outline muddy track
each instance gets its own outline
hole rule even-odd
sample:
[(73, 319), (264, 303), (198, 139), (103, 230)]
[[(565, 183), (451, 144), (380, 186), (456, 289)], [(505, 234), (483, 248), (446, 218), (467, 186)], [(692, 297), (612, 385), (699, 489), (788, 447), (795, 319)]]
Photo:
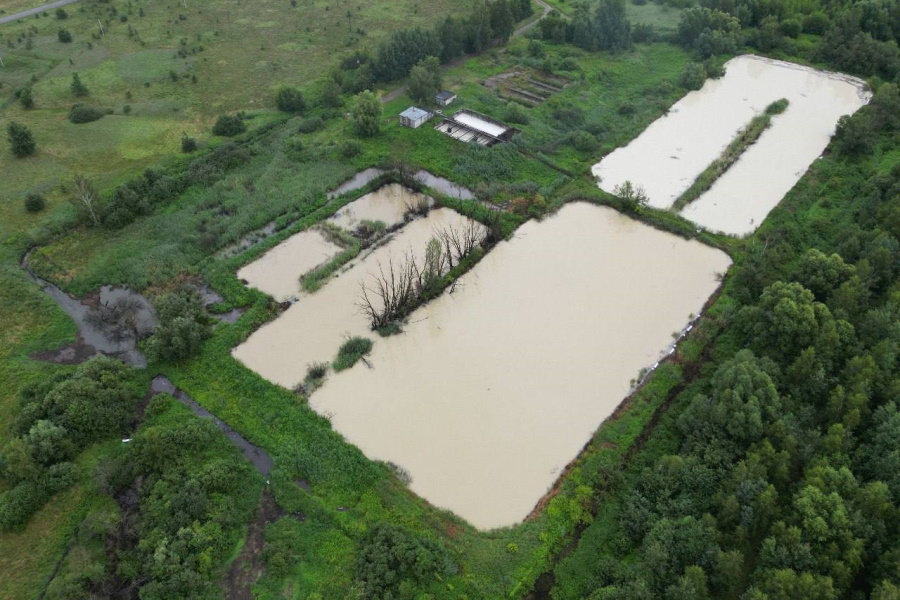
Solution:
[(265, 563), (262, 553), (265, 545), (264, 534), (266, 526), (285, 515), (285, 511), (278, 505), (273, 496), (270, 487), (266, 486), (263, 491), (256, 516), (249, 526), (245, 542), (238, 556), (234, 561), (226, 574), (222, 584), (225, 600), (253, 600), (252, 587), (265, 571)]

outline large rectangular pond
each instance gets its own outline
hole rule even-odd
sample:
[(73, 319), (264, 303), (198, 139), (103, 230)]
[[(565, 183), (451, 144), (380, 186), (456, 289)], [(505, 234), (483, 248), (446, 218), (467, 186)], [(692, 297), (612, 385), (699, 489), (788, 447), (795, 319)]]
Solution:
[(787, 110), (774, 118), (771, 126), (712, 187), (683, 211), (685, 217), (708, 229), (741, 236), (754, 231), (828, 145), (839, 117), (853, 113), (869, 100), (863, 81), (848, 76), (820, 71), (790, 63), (747, 55), (735, 58), (726, 63), (726, 75), (720, 79), (707, 81), (701, 90), (689, 93), (627, 146), (617, 149), (593, 167), (593, 173), (600, 178), (600, 187), (612, 194), (621, 183), (629, 181), (644, 188), (653, 207), (668, 209), (711, 162), (716, 159), (742, 128), (774, 101), (785, 98), (790, 102)]
[[(312, 408), (331, 419), (333, 427), (372, 458), (390, 461), (410, 472), (413, 490), (435, 505), (452, 510), (478, 527), (487, 529), (515, 524), (527, 515), (604, 419), (622, 402), (639, 371), (657, 362), (672, 345), (672, 333), (682, 329), (713, 293), (731, 260), (721, 251), (650, 228), (606, 208), (576, 202), (542, 222), (526, 222), (511, 241), (499, 244), (449, 292), (415, 312), (401, 335), (378, 339), (368, 361), (330, 378), (310, 399)], [(290, 387), (304, 378), (307, 363), (334, 355), (342, 333), (365, 333), (366, 323), (352, 309), (360, 281), (348, 273), (298, 303), (235, 350), (235, 356), (269, 380)], [(408, 224), (394, 247), (423, 245), (431, 235), (431, 225), (421, 220)], [(439, 219), (461, 218), (444, 208), (430, 214)]]

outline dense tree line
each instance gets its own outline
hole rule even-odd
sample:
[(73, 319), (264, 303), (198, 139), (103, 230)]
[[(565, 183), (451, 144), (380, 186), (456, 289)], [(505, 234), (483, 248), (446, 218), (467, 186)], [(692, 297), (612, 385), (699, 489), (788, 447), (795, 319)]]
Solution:
[[(897, 598), (900, 582), (900, 419), (900, 283), (900, 166), (873, 174), (872, 164), (843, 149), (845, 133), (838, 133), (829, 170), (831, 186), (812, 185), (805, 193), (814, 201), (824, 194), (833, 213), (827, 219), (785, 218), (762, 230), (726, 285), (730, 306), (721, 317), (727, 325), (702, 376), (676, 399), (662, 426), (671, 441), (624, 480), (618, 512), (619, 538), (609, 544), (588, 530), (577, 552), (557, 566), (555, 598), (630, 599), (739, 598), (743, 600)], [(866, 127), (871, 152), (889, 152), (897, 147), (896, 130), (900, 110), (896, 85), (883, 83), (871, 105), (842, 125), (843, 132), (856, 120)]]
[(13, 487), (0, 495), (0, 532), (23, 527), (31, 515), (55, 493), (72, 485), (77, 478), (77, 469), (71, 461), (79, 451), (98, 441), (115, 437), (125, 433), (132, 420), (135, 405), (142, 392), (132, 369), (112, 359), (101, 357), (87, 362), (70, 375), (60, 375), (26, 388), (21, 394), (20, 409), (11, 428), (11, 438), (0, 452), (0, 477)]
[(632, 26), (625, 14), (625, 0), (601, 0), (594, 4), (577, 4), (571, 18), (564, 18), (558, 12), (554, 12), (540, 22), (538, 28), (543, 39), (559, 43), (567, 42), (589, 51), (605, 50), (615, 52), (627, 50), (632, 46)]
[[(396, 31), (376, 48), (374, 52), (359, 51), (345, 58), (338, 69), (332, 75), (331, 81), (345, 92), (356, 93), (371, 88), (374, 83), (392, 81), (406, 77), (415, 66), (429, 57), (437, 57), (443, 64), (468, 53), (479, 53), (496, 43), (505, 44), (514, 31), (515, 23), (530, 16), (533, 10), (529, 0), (496, 0), (489, 2), (479, 1), (467, 17), (448, 17), (429, 30), (421, 27)], [(333, 96), (334, 90), (327, 90), (329, 96)]]
[[(89, 514), (79, 528), (78, 541), (69, 556), (78, 561), (77, 568), (63, 569), (47, 588), (47, 600), (87, 600), (91, 598), (139, 597), (143, 600), (189, 600), (220, 597), (220, 567), (232, 552), (258, 499), (259, 477), (213, 424), (193, 417), (170, 397), (157, 395), (148, 404), (145, 422), (124, 455), (101, 460), (93, 475), (102, 491), (116, 500), (118, 514), (106, 516)], [(107, 552), (99, 554), (90, 550), (99, 541)]]

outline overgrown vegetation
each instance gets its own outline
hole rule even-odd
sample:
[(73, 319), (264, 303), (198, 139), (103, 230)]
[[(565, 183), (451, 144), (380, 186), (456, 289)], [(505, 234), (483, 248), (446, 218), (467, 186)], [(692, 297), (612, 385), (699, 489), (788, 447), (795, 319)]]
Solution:
[(335, 359), (332, 364), (333, 369), (337, 372), (350, 368), (371, 351), (373, 344), (372, 340), (361, 337), (353, 337), (346, 340), (341, 346)]

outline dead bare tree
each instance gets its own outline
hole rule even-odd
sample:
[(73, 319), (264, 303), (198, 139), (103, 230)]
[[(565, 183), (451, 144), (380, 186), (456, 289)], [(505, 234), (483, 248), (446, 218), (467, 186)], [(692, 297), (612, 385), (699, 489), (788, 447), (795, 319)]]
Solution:
[(378, 266), (379, 274), (373, 274), (373, 283), (370, 287), (364, 281), (360, 283), (361, 291), (358, 303), (359, 308), (369, 319), (373, 328), (383, 327), (401, 316), (412, 306), (417, 296), (418, 268), (410, 255), (406, 255), (401, 261), (395, 261), (393, 257), (389, 257), (387, 268), (379, 261)]
[(430, 198), (422, 194), (416, 194), (404, 200), (404, 216), (425, 216), (430, 212), (432, 205)]
[(478, 246), (485, 240), (487, 233), (485, 227), (476, 221), (469, 219), (460, 227), (449, 225), (435, 229), (435, 236), (443, 246), (447, 262), (450, 268), (457, 264), (470, 254)]
[(82, 174), (76, 174), (74, 179), (75, 191), (75, 197), (71, 199), (72, 203), (82, 212), (86, 213), (90, 218), (94, 226), (100, 225), (100, 221), (97, 210), (98, 195), (92, 183)]

